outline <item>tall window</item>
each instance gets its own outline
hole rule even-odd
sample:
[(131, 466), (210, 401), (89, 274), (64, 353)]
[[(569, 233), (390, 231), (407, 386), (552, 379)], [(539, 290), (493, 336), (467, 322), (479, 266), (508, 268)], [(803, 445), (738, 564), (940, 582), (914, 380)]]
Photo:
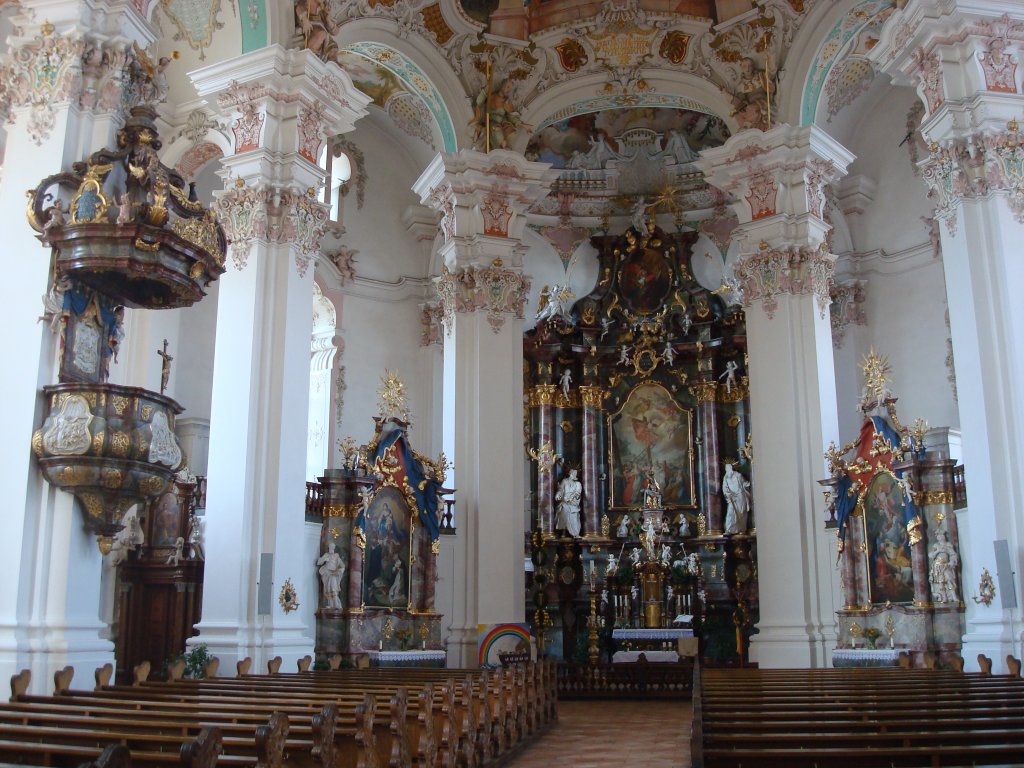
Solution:
[(342, 223), (343, 211), (342, 199), (347, 192), (347, 185), (352, 173), (350, 159), (334, 142), (327, 142), (321, 154), (320, 165), (326, 170), (327, 178), (327, 183), (324, 191), (323, 202), (330, 206), (330, 220)]

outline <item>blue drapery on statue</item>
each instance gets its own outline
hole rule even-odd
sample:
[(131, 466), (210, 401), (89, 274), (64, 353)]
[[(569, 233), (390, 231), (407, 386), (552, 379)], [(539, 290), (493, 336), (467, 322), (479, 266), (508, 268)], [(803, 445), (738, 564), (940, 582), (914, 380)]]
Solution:
[[(873, 416), (872, 420), (875, 432), (881, 434), (892, 447), (894, 453), (898, 452), (901, 442), (901, 436), (888, 422), (883, 416)], [(918, 515), (918, 510), (912, 498), (906, 494), (904, 508), (903, 521), (905, 525), (911, 523)], [(895, 476), (902, 481), (904, 474), (904, 470), (894, 470)]]
[[(406, 437), (404, 427), (392, 431), (380, 439), (370, 463), (377, 461), (392, 446), (401, 441), (398, 445), (398, 452), (405, 468), (408, 482), (412, 489), (418, 510), (419, 519), (432, 541), (438, 540), (439, 534), (438, 493), (442, 486), (440, 482), (435, 479), (427, 477), (420, 462), (416, 459)], [(360, 525), (366, 525), (364, 520)]]
[(835, 508), (838, 527), (839, 540), (845, 542), (846, 529), (848, 520), (856, 505), (857, 499), (856, 494), (850, 493), (852, 486), (852, 479), (846, 475), (842, 475), (839, 479), (835, 492)]
[[(844, 474), (839, 478), (836, 488), (835, 506), (839, 539), (845, 543), (846, 528), (849, 518), (856, 506), (859, 494), (849, 493), (854, 483), (848, 474)], [(894, 455), (898, 453), (902, 440), (900, 435), (883, 416), (872, 416), (871, 420), (874, 433), (879, 434), (888, 442)], [(910, 496), (906, 494), (903, 515), (903, 523), (908, 526), (919, 514), (916, 505)], [(902, 482), (904, 474), (904, 469), (894, 470), (894, 475)], [(858, 442), (858, 448), (862, 443)]]

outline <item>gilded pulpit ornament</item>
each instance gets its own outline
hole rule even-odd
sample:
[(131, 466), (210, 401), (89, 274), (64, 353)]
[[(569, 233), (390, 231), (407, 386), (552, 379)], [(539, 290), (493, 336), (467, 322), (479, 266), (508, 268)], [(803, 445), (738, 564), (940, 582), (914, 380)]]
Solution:
[(403, 421), (409, 421), (409, 409), (406, 399), (405, 386), (396, 372), (385, 369), (378, 392), (380, 399), (378, 408), (381, 418), (395, 417)]
[(300, 605), (297, 598), (297, 592), (290, 578), (287, 578), (284, 583), (279, 594), (279, 603), (282, 609), (286, 614), (298, 609)]

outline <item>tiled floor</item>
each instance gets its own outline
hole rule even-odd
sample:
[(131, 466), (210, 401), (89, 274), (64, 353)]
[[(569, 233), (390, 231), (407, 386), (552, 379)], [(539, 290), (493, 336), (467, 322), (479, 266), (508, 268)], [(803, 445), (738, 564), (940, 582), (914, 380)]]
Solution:
[(534, 743), (507, 764), (513, 768), (549, 768), (553, 765), (565, 764), (577, 768), (600, 768), (615, 766), (642, 766), (646, 768), (689, 768), (689, 741), (691, 718), (691, 705), (689, 701), (668, 702), (615, 701), (560, 701), (558, 705), (559, 720)]

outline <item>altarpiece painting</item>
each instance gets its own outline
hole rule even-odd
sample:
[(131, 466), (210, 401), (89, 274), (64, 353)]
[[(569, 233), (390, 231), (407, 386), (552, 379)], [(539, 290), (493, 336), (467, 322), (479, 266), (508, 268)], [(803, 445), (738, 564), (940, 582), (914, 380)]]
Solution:
[(409, 609), (410, 600), (410, 559), (412, 539), (410, 528), (410, 509), (401, 491), (394, 486), (383, 486), (374, 496), (366, 516), (366, 542), (362, 600), (365, 607)]
[(692, 448), (693, 426), (693, 412), (679, 405), (669, 391), (659, 383), (643, 382), (633, 389), (620, 409), (609, 417), (610, 449), (610, 465), (612, 469), (612, 507), (642, 506), (644, 481), (647, 470), (651, 469), (661, 487), (663, 504), (667, 507), (694, 507), (693, 458)]
[(870, 594), (872, 603), (908, 603), (914, 599), (913, 571), (909, 535), (904, 520), (906, 502), (903, 487), (894, 475), (887, 472), (879, 472), (869, 483), (862, 499), (868, 549)]

